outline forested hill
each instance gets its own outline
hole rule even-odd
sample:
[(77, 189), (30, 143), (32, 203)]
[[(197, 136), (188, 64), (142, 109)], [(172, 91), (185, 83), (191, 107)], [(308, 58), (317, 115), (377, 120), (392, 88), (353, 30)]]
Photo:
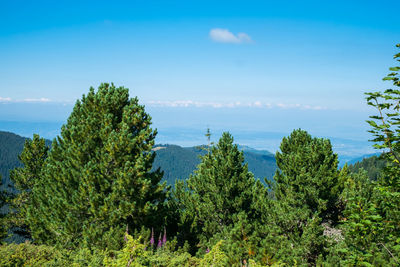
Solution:
[[(183, 147), (176, 145), (170, 145), (156, 145), (153, 150), (157, 154), (153, 165), (154, 169), (160, 167), (164, 172), (164, 176), (163, 181), (167, 181), (168, 185), (174, 185), (176, 179), (187, 179), (191, 173), (195, 170), (200, 161), (199, 156), (205, 153), (205, 147)], [(22, 151), (26, 138), (9, 132), (0, 131), (0, 174), (3, 178), (4, 186), (9, 185), (9, 170), (21, 165), (17, 157)], [(270, 180), (274, 175), (276, 168), (276, 162), (273, 154), (265, 150), (258, 150), (245, 146), (239, 146), (240, 149), (244, 151), (245, 161), (248, 163), (249, 169), (254, 175), (254, 176), (262, 181), (266, 178)], [(360, 162), (349, 165), (350, 170), (355, 172), (362, 167), (367, 171), (371, 179), (375, 180), (384, 163), (379, 160), (375, 156), (362, 160), (359, 157)], [(51, 141), (47, 140), (45, 144), (50, 145)]]
[[(156, 152), (156, 157), (153, 165), (155, 169), (159, 167), (164, 171), (164, 176), (163, 181), (167, 181), (168, 185), (173, 185), (176, 179), (186, 179), (195, 169), (200, 162), (199, 156), (206, 151), (199, 147), (182, 147), (175, 145), (158, 145), (152, 150)], [(20, 166), (18, 156), (22, 151), (26, 138), (9, 132), (0, 131), (0, 173), (3, 178), (4, 186), (9, 185), (9, 170)], [(271, 180), (276, 169), (276, 164), (273, 154), (267, 151), (261, 150), (257, 150), (244, 146), (240, 146), (240, 149), (244, 150), (245, 159), (249, 166), (249, 170), (258, 178), (264, 181), (264, 177)], [(50, 145), (51, 141), (47, 140), (45, 144)]]
[[(187, 179), (192, 172), (196, 169), (196, 167), (200, 162), (199, 156), (207, 152), (205, 147), (182, 147), (175, 145), (158, 145), (152, 150), (156, 152), (156, 157), (153, 165), (155, 169), (159, 167), (164, 171), (164, 176), (163, 180), (172, 186), (175, 182), (175, 179)], [(276, 163), (273, 154), (267, 151), (257, 150), (244, 146), (239, 146), (244, 152), (245, 161), (248, 163), (249, 170), (254, 174), (254, 176), (262, 181), (266, 178), (271, 180), (276, 170)]]
[(372, 155), (374, 156), (364, 158), (361, 160), (349, 165), (349, 170), (352, 172), (358, 172), (359, 169), (364, 169), (367, 173), (370, 179), (376, 181), (379, 177), (379, 176), (382, 171), (382, 170), (386, 165), (386, 161), (376, 155)]
[[(10, 132), (0, 131), (0, 174), (2, 178), (3, 183), (2, 187), (6, 187), (10, 183), (9, 176), (9, 171), (17, 167), (21, 166), (18, 156), (21, 152), (24, 146), (25, 142), (27, 138), (15, 134)], [(46, 145), (50, 146), (52, 141), (46, 140)]]
[(5, 187), (9, 182), (9, 170), (10, 170), (21, 165), (18, 159), (18, 156), (21, 152), (23, 148), (26, 138), (20, 136), (9, 132), (0, 131), (0, 173)]

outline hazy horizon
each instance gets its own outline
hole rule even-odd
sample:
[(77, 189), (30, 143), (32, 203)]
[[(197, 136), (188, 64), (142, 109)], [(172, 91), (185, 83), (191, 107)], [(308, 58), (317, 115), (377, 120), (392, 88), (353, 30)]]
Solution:
[[(31, 123), (31, 129), (18, 130), (29, 134), (36, 130), (51, 138), (58, 133), (60, 125), (65, 122), (76, 100), (88, 92), (90, 86), (97, 87), (104, 81), (129, 88), (132, 97), (137, 96), (153, 119), (153, 126), (159, 130), (158, 140), (182, 144), (198, 142), (208, 127), (217, 135), (223, 131), (231, 131), (238, 141), (256, 148), (277, 150), (278, 141), (264, 141), (260, 136), (276, 133), (280, 136), (289, 134), (293, 129), (302, 128), (314, 136), (351, 140), (360, 143), (360, 150), (370, 152), (370, 146), (361, 145), (371, 138), (366, 120), (376, 112), (367, 106), (364, 93), (386, 89), (390, 84), (381, 81), (394, 63), (395, 44), (400, 42), (400, 30), (397, 26), (399, 1), (338, 1), (332, 2), (308, 1), (275, 2), (269, 1), (248, 1), (244, 4), (238, 1), (171, 1), (165, 2), (121, 1), (110, 3), (99, 1), (70, 1), (66, 3), (50, 1), (26, 2), (3, 1), (1, 5), (0, 28), (0, 57), (2, 61), (0, 68), (0, 126), (2, 130), (10, 130), (19, 123)], [(7, 122), (17, 122), (14, 126)]]

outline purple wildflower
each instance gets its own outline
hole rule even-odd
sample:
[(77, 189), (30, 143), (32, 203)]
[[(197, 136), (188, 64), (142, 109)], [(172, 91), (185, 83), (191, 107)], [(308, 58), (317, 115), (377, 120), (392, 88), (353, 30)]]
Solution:
[(206, 254), (208, 254), (210, 251), (208, 247), (206, 250)]
[(164, 233), (162, 241), (162, 245), (163, 247), (166, 243), (167, 239), (166, 233), (166, 229), (164, 226)]
[(157, 248), (161, 248), (162, 246), (161, 233), (161, 231), (159, 236)]
[(155, 242), (154, 239), (154, 231), (152, 227), (151, 239), (150, 237), (150, 243), (151, 247), (153, 247)]

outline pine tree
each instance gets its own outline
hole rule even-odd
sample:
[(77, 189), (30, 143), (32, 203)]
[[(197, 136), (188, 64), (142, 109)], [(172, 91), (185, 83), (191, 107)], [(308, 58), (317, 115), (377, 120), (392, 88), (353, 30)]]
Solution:
[(301, 207), (297, 205), (297, 200), (289, 196), (286, 199), (272, 202), (268, 213), (267, 220), (265, 220), (265, 237), (261, 243), (267, 255), (271, 258), (268, 262), (283, 262), (290, 266), (305, 266), (309, 265), (313, 266), (323, 252), (326, 245), (326, 240), (323, 234), (324, 229), (321, 225), (321, 220), (318, 216), (305, 206)]
[(323, 252), (327, 240), (323, 235), (324, 228), (321, 223), (325, 222), (334, 223), (338, 220), (338, 209), (336, 205), (338, 201), (341, 188), (338, 182), (339, 175), (337, 155), (333, 153), (331, 144), (329, 140), (318, 138), (313, 138), (306, 131), (299, 129), (293, 131), (289, 137), (283, 139), (280, 146), (280, 150), (276, 154), (276, 158), (278, 169), (274, 178), (275, 182), (272, 186), (275, 199), (269, 213), (269, 233), (267, 237), (267, 243), (276, 258), (290, 264), (314, 264)]
[(39, 203), (32, 203), (32, 190), (39, 181), (41, 177), (41, 173), (45, 159), (47, 158), (49, 148), (45, 145), (45, 139), (39, 137), (36, 133), (31, 141), (31, 139), (26, 140), (23, 150), (19, 157), (19, 159), (23, 165), (23, 167), (17, 168), (10, 172), (10, 177), (19, 193), (13, 195), (11, 202), (11, 208), (12, 212), (8, 216), (15, 233), (19, 234), (25, 238), (31, 238), (30, 231), (28, 225), (34, 223), (27, 221), (28, 217), (28, 209), (33, 213)]
[(233, 137), (228, 133), (223, 133), (218, 143), (210, 148), (207, 154), (201, 157), (201, 162), (198, 166), (193, 175), (192, 174), (185, 185), (183, 182), (177, 182), (175, 194), (182, 211), (182, 220), (190, 225), (190, 233), (185, 237), (188, 239), (193, 238), (199, 241), (205, 252), (207, 242), (215, 235), (219, 233), (223, 233), (227, 228), (231, 229), (241, 213), (247, 218), (254, 219), (255, 213), (253, 198), (255, 197), (257, 189), (263, 188), (260, 182), (256, 182), (252, 173), (248, 171), (248, 166), (244, 162), (243, 152), (239, 151), (238, 146), (233, 144)]
[(155, 154), (151, 151), (157, 131), (150, 129), (151, 118), (145, 111), (144, 106), (138, 105), (138, 98), (129, 98), (128, 89), (107, 84), (101, 84), (96, 93), (92, 87), (88, 94), (83, 96), (81, 101), (77, 101), (67, 123), (61, 127), (61, 135), (53, 141), (52, 146), (41, 173), (42, 177), (32, 190), (34, 202), (39, 206), (30, 208), (28, 212), (33, 239), (39, 242), (53, 243), (68, 247), (84, 246), (115, 249), (121, 247), (127, 226), (131, 232), (144, 226), (160, 227), (163, 219), (162, 209), (166, 193), (165, 184), (159, 184), (162, 177), (162, 171), (151, 171)]
[(293, 131), (289, 137), (284, 137), (280, 146), (280, 150), (276, 154), (276, 159), (278, 170), (274, 178), (276, 185), (274, 192), (277, 200), (283, 200), (290, 196), (295, 201), (294, 205), (300, 208), (304, 205), (314, 213), (319, 213), (322, 219), (334, 219), (337, 214), (336, 205), (340, 190), (338, 182), (339, 175), (337, 154), (334, 154), (329, 139), (313, 138), (304, 130), (299, 129)]

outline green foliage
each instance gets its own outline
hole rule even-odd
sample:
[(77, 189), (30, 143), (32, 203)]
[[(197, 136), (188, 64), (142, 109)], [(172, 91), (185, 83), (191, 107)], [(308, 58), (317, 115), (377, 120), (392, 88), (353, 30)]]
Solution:
[(13, 168), (21, 166), (18, 156), (21, 152), (23, 148), (26, 138), (24, 138), (12, 133), (0, 131), (0, 174), (3, 179), (3, 188), (7, 187), (10, 183), (9, 176), (9, 171)]
[[(24, 225), (22, 213), (13, 213), (13, 216), (7, 216), (10, 210), (14, 212), (18, 210), (18, 199), (17, 201), (19, 191), (16, 189), (14, 184), (10, 177), (12, 169), (23, 166), (23, 163), (20, 161), (19, 156), (23, 150), (25, 144), (29, 139), (17, 135), (12, 133), (0, 131), (0, 175), (3, 179), (0, 183), (0, 190), (8, 199), (6, 204), (0, 201), (0, 212), (2, 215), (6, 214), (6, 218), (2, 226), (4, 228), (8, 228), (10, 235), (6, 240), (9, 242), (22, 242), (29, 236), (29, 232), (27, 232), (25, 227), (15, 227), (18, 225)], [(46, 146), (50, 146), (50, 141), (46, 140)]]
[(12, 170), (10, 174), (11, 178), (15, 184), (15, 188), (21, 192), (25, 192), (32, 189), (36, 183), (36, 181), (40, 179), (40, 176), (43, 165), (48, 153), (49, 148), (45, 145), (45, 139), (39, 137), (39, 135), (35, 134), (32, 140), (28, 139), (25, 142), (24, 148), (18, 158), (23, 165), (23, 167)]
[(277, 262), (284, 262), (290, 266), (297, 265), (314, 265), (318, 257), (324, 253), (324, 248), (326, 245), (326, 239), (323, 233), (324, 229), (321, 224), (321, 219), (306, 206), (300, 207), (297, 204), (298, 201), (289, 196), (285, 200), (277, 201), (272, 201), (270, 210), (266, 219), (265, 233), (260, 245), (264, 250), (261, 260), (262, 263), (273, 264)]
[[(126, 244), (122, 250), (118, 251), (112, 256), (108, 256), (104, 258), (104, 266), (110, 267), (129, 266), (134, 266), (138, 267), (143, 266), (163, 266), (167, 267), (182, 266), (197, 266), (201, 267), (216, 266), (214, 267), (223, 266), (231, 266), (228, 262), (229, 259), (221, 249), (223, 241), (217, 242), (215, 246), (212, 247), (210, 251), (201, 258), (193, 257), (189, 253), (180, 251), (174, 251), (167, 248), (160, 248), (154, 251), (145, 247), (147, 246), (142, 242), (141, 238), (135, 239), (128, 235)], [(254, 261), (254, 265), (249, 266), (257, 266)]]
[(348, 168), (350, 172), (357, 173), (360, 169), (364, 169), (367, 173), (369, 177), (370, 180), (377, 181), (384, 169), (387, 164), (387, 161), (377, 156), (370, 156), (372, 157), (364, 158), (361, 162), (357, 162), (348, 166)]
[(121, 251), (117, 253), (116, 258), (110, 257), (104, 257), (104, 265), (109, 267), (128, 266), (144, 266), (148, 265), (151, 252), (146, 250), (145, 245), (140, 242), (140, 238), (138, 239), (133, 239), (133, 237), (128, 235), (127, 237), (127, 243)]
[(29, 242), (18, 244), (11, 244), (0, 246), (0, 266), (10, 267), (19, 266), (35, 266), (39, 267), (44, 266), (61, 266), (59, 267), (70, 266), (76, 267), (85, 266), (102, 266), (102, 263), (105, 256), (105, 252), (99, 251), (91, 251), (87, 249), (73, 250), (66, 250), (44, 245), (35, 245)]
[[(383, 156), (387, 164), (377, 181), (370, 181), (364, 172), (350, 176), (346, 183), (343, 198), (346, 204), (344, 215), (343, 229), (344, 239), (338, 246), (337, 252), (341, 255), (340, 260), (343, 264), (358, 266), (398, 266), (400, 262), (400, 165), (399, 157), (400, 149), (400, 116), (399, 109), (400, 91), (395, 89), (389, 89), (384, 92), (367, 93), (367, 103), (377, 109), (378, 115), (370, 117), (369, 123), (372, 129), (369, 131), (374, 135), (375, 148), (387, 150)], [(399, 78), (399, 67), (390, 68), (391, 72), (384, 80), (392, 81), (394, 86), (400, 87)], [(395, 59), (400, 60), (400, 53), (395, 55)]]
[(276, 172), (277, 168), (275, 158), (273, 155), (260, 154), (256, 152), (246, 151), (244, 149), (244, 155), (245, 161), (248, 165), (249, 171), (253, 173), (255, 178), (263, 182), (264, 182), (264, 178), (265, 179), (272, 182), (274, 174)]
[(79, 246), (106, 248), (119, 248), (127, 225), (132, 230), (145, 226), (161, 226), (163, 221), (162, 207), (165, 199), (165, 186), (159, 184), (163, 174), (159, 171), (151, 172), (154, 155), (151, 151), (156, 133), (150, 127), (151, 121), (143, 106), (139, 105), (137, 97), (130, 100), (128, 90), (122, 87), (117, 88), (113, 85), (102, 84), (96, 93), (93, 88), (77, 102), (67, 122), (61, 129), (61, 136), (54, 140), (50, 151), (41, 171), (41, 178), (32, 188), (33, 202), (38, 204), (38, 208), (32, 206), (28, 209), (30, 226), (34, 240), (48, 244), (55, 243), (67, 248)]
[[(8, 216), (7, 224), (11, 231), (11, 235), (7, 240), (13, 242), (23, 242), (27, 239), (30, 239), (30, 233), (25, 221), (24, 212), (18, 212), (20, 205), (26, 205), (27, 196), (29, 195), (30, 189), (16, 189), (14, 184), (9, 177), (9, 171), (18, 167), (16, 175), (25, 175), (22, 171), (33, 171), (37, 173), (39, 169), (33, 165), (29, 166), (29, 162), (25, 160), (28, 167), (24, 167), (24, 163), (18, 158), (24, 149), (24, 145), (27, 141), (32, 142), (30, 139), (24, 138), (14, 134), (0, 131), (0, 174), (3, 173), (3, 188), (0, 184), (0, 187), (6, 190), (5, 194), (13, 194), (13, 200), (8, 204), (12, 205), (11, 210), (15, 211), (12, 216)], [(159, 167), (164, 173), (162, 181), (166, 181), (168, 185), (174, 185), (176, 179), (187, 179), (200, 162), (199, 155), (204, 155), (205, 151), (197, 147), (182, 147), (174, 145), (160, 145), (153, 148), (156, 154), (152, 170), (156, 171)], [(249, 169), (254, 175), (260, 179), (263, 177), (271, 178), (276, 169), (275, 158), (264, 151), (253, 150), (247, 147), (239, 147), (239, 150), (243, 148), (245, 160), (248, 163)], [(4, 213), (9, 213), (9, 208), (4, 205), (1, 211)], [(46, 147), (50, 147), (51, 143), (49, 140), (45, 140)], [(13, 179), (19, 179), (14, 177)]]
[(159, 168), (164, 172), (163, 181), (166, 181), (168, 185), (174, 185), (176, 179), (185, 180), (192, 174), (196, 167), (200, 162), (199, 156), (202, 154), (201, 151), (196, 150), (193, 148), (185, 148), (175, 145), (161, 145), (154, 148), (156, 155), (153, 166), (154, 171)]
[[(201, 147), (182, 147), (175, 145), (157, 145), (154, 149), (156, 155), (153, 166), (153, 170), (159, 168), (164, 172), (163, 181), (166, 181), (168, 185), (174, 186), (176, 179), (185, 180), (192, 174), (196, 167), (200, 162), (200, 156), (205, 155), (205, 150)], [(270, 155), (268, 151), (260, 151), (244, 147), (244, 157), (249, 169), (258, 180), (259, 178), (262, 182), (265, 177), (269, 180), (271, 180), (276, 170), (276, 165), (274, 156)]]
[[(234, 216), (235, 221), (232, 225), (225, 227), (223, 231), (214, 235), (209, 242), (211, 244), (217, 244), (221, 240), (225, 241), (221, 244), (221, 249), (228, 258), (227, 262), (229, 266), (239, 266), (246, 263), (261, 264), (264, 266), (280, 266), (285, 259), (287, 263), (293, 262), (293, 256), (288, 255), (287, 252), (291, 252), (291, 250), (283, 251), (282, 248), (287, 248), (291, 246), (290, 242), (283, 243), (284, 239), (278, 240), (276, 235), (280, 228), (277, 228), (273, 223), (271, 219), (271, 210), (262, 215), (260, 213), (259, 218), (248, 219), (244, 211)], [(268, 220), (262, 220), (261, 218), (268, 218)], [(264, 199), (264, 203), (269, 201)]]
[[(129, 235), (126, 235), (126, 242), (121, 250), (116, 251), (106, 250), (97, 250), (91, 251), (85, 248), (73, 250), (61, 249), (55, 247), (43, 245), (35, 245), (28, 242), (20, 244), (10, 244), (0, 246), (0, 266), (31, 266), (35, 267), (44, 266), (62, 267), (67, 266), (77, 267), (84, 266), (99, 266), (112, 267), (129, 266), (133, 267), (148, 266), (171, 267), (180, 266), (188, 266), (209, 267), (207, 266), (221, 267), (236, 266), (229, 263), (229, 258), (225, 253), (223, 248), (225, 241), (220, 240), (212, 247), (209, 252), (200, 257), (193, 256), (181, 249), (176, 250), (165, 246), (154, 251), (148, 248), (146, 243), (140, 237), (136, 239)], [(259, 267), (265, 266), (253, 260), (244, 260), (240, 266)], [(271, 266), (283, 266), (283, 264), (276, 263)]]
[(29, 243), (24, 243), (22, 244), (12, 244), (0, 246), (0, 266), (11, 266), (9, 267), (18, 266), (44, 266), (46, 265), (55, 258), (63, 257), (61, 251), (53, 247), (45, 246), (36, 246)]
[(87, 266), (89, 267), (94, 266), (102, 266), (107, 251), (104, 251), (95, 249), (91, 250), (87, 248), (79, 248), (81, 249), (69, 250), (63, 250), (63, 255), (61, 259), (57, 258), (52, 261), (50, 265), (63, 266), (67, 266), (69, 265), (74, 267)]
[(228, 263), (228, 258), (222, 250), (221, 248), (224, 241), (220, 241), (215, 244), (215, 246), (206, 254), (205, 254), (203, 259), (200, 263), (199, 266), (205, 266), (203, 267), (210, 266), (230, 266)]
[[(7, 235), (7, 230), (5, 226), (6, 225), (5, 218), (6, 215), (5, 212), (0, 209), (0, 244), (1, 244), (3, 240)], [(5, 205), (8, 198), (8, 194), (5, 190), (1, 189), (2, 182), (1, 179), (1, 175), (0, 178), (0, 207), (6, 206)]]
[(199, 264), (200, 260), (191, 256), (188, 252), (175, 251), (171, 250), (165, 246), (154, 250), (148, 248), (148, 244), (143, 243), (142, 238), (134, 239), (132, 236), (128, 235), (126, 237), (126, 243), (122, 250), (115, 252), (115, 255), (105, 257), (104, 262), (104, 266), (110, 267), (115, 266), (115, 267), (122, 266), (190, 266), (196, 266)]
[(399, 247), (400, 242), (398, 228), (399, 217), (398, 206), (400, 203), (398, 193), (390, 193), (376, 182), (370, 180), (365, 171), (361, 171), (358, 173), (349, 174), (345, 183), (345, 188), (342, 194), (342, 198), (347, 205), (343, 213), (342, 226), (342, 234), (343, 238), (337, 243), (335, 248), (331, 250), (328, 261), (340, 262), (344, 265), (355, 266), (393, 266), (398, 264)]
[(18, 155), (22, 149), (25, 139), (17, 135), (7, 132), (0, 131), (0, 244), (7, 235), (7, 226), (8, 224), (6, 218), (5, 218), (9, 210), (7, 203), (11, 193), (15, 193), (15, 190), (10, 189), (9, 170), (16, 167), (21, 165), (18, 159)]
[(263, 188), (260, 182), (256, 182), (253, 176), (248, 170), (247, 164), (244, 164), (243, 152), (239, 151), (237, 145), (234, 145), (232, 136), (228, 133), (224, 133), (216, 146), (212, 146), (208, 152), (202, 158), (202, 160), (194, 174), (187, 181), (187, 183), (179, 182), (176, 185), (175, 195), (177, 199), (179, 208), (182, 212), (181, 216), (183, 225), (188, 226), (186, 236), (193, 245), (200, 241), (199, 246), (205, 251), (209, 241), (215, 234), (223, 232), (228, 227), (232, 227), (238, 214), (244, 212), (250, 219), (254, 219), (255, 211), (253, 205), (253, 197), (259, 193), (259, 189)]
[(266, 238), (268, 240), (265, 244), (275, 258), (289, 264), (315, 264), (318, 258), (323, 255), (327, 240), (323, 234), (324, 230), (322, 223), (327, 223), (331, 226), (335, 225), (339, 214), (338, 203), (341, 187), (339, 181), (340, 174), (337, 168), (338, 164), (337, 155), (333, 153), (331, 144), (329, 140), (318, 138), (312, 138), (306, 131), (298, 129), (292, 132), (289, 137), (283, 139), (279, 150), (276, 154), (278, 169), (274, 178), (275, 182), (272, 186), (275, 199), (272, 203), (269, 213), (269, 218), (264, 218), (269, 224), (270, 230)]
[(49, 148), (47, 147), (44, 139), (35, 134), (32, 140), (28, 138), (25, 142), (24, 148), (19, 157), (19, 159), (23, 166), (15, 169), (10, 172), (10, 177), (19, 193), (14, 195), (14, 197), (11, 202), (11, 208), (12, 212), (8, 215), (10, 225), (14, 227), (16, 233), (25, 237), (26, 238), (30, 238), (30, 231), (28, 225), (36, 222), (30, 221), (31, 217), (30, 214), (37, 212), (38, 203), (33, 201), (32, 194), (32, 190), (41, 178), (41, 173), (45, 160), (47, 157)]
[(278, 170), (274, 177), (275, 183), (274, 193), (278, 201), (284, 201), (289, 195), (295, 203), (291, 203), (292, 206), (301, 208), (304, 204), (313, 213), (318, 213), (322, 219), (335, 219), (339, 188), (338, 179), (339, 175), (337, 154), (333, 153), (331, 144), (328, 139), (316, 138), (312, 138), (306, 131), (298, 129), (292, 132), (288, 138), (283, 138), (280, 148), (276, 155)]
[[(372, 106), (377, 109), (379, 115), (370, 116), (371, 120), (366, 121), (370, 124), (372, 129), (369, 132), (373, 133), (374, 139), (371, 141), (375, 142), (374, 147), (378, 149), (383, 149), (387, 150), (386, 156), (388, 160), (396, 165), (400, 165), (400, 132), (399, 128), (400, 124), (400, 107), (399, 103), (400, 99), (400, 90), (396, 89), (388, 89), (383, 92), (376, 92), (366, 93), (368, 105)], [(399, 79), (400, 75), (399, 71), (400, 67), (398, 66), (389, 69), (392, 71), (383, 79), (385, 80), (392, 81), (395, 87), (400, 87), (400, 83)], [(400, 62), (400, 53), (398, 53), (393, 57)], [(400, 48), (400, 43), (396, 46)], [(393, 167), (391, 171), (395, 171)]]

